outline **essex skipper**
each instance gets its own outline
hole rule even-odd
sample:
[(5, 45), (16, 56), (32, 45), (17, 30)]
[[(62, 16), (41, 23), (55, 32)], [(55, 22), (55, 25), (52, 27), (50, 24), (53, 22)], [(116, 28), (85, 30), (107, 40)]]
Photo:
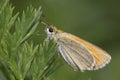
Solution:
[(78, 37), (66, 32), (64, 32), (60, 30), (59, 30), (53, 26), (52, 25), (48, 25), (43, 22), (40, 22), (46, 25), (46, 30), (45, 30), (47, 34), (47, 39), (49, 40), (54, 39), (54, 40), (57, 44), (58, 45), (58, 49), (59, 53), (68, 64), (75, 70), (82, 70), (80, 71), (89, 70), (96, 70), (102, 68), (107, 64), (110, 62), (111, 58), (111, 56), (105, 51), (89, 42)]

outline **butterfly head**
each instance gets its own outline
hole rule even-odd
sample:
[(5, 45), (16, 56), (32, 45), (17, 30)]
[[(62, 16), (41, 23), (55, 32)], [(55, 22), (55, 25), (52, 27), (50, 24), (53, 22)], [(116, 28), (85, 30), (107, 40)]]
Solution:
[(58, 32), (58, 30), (54, 27), (51, 25), (49, 26), (47, 26), (45, 30), (45, 31), (47, 34), (47, 39), (49, 40), (54, 39), (56, 35)]
[(57, 29), (57, 28), (52, 25), (46, 23), (42, 21), (40, 22), (46, 26), (46, 27), (45, 31), (47, 35), (47, 38), (48, 40), (55, 39), (58, 34), (62, 32), (62, 31)]

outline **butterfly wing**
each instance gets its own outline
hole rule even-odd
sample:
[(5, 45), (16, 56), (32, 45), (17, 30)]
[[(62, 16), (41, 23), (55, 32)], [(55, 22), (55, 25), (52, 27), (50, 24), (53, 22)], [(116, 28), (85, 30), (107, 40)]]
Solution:
[(81, 71), (88, 70), (93, 70), (94, 68), (94, 70), (104, 67), (108, 62), (109, 64), (109, 62), (111, 58), (112, 57), (103, 50), (90, 43), (86, 41), (71, 34), (67, 33), (61, 33), (61, 37), (60, 35), (59, 38), (57, 42), (58, 44), (58, 48), (62, 56), (68, 64), (70, 64), (75, 70), (79, 70), (80, 69)]
[[(81, 70), (82, 71), (87, 70), (91, 70), (93, 67), (95, 62), (93, 57), (86, 47), (85, 47), (80, 44), (79, 44), (76, 42), (72, 40), (65, 37), (61, 37), (57, 42), (58, 42), (58, 49), (61, 55), (69, 65), (71, 65), (74, 69), (75, 70)], [(63, 36), (65, 36), (64, 34)]]

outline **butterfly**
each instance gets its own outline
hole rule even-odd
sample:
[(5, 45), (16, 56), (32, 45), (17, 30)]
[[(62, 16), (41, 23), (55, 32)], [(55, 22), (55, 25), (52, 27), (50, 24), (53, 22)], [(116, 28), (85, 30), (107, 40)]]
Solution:
[[(58, 29), (52, 25), (46, 25), (46, 27), (45, 31), (47, 34), (47, 39), (50, 40), (54, 39), (54, 40), (57, 44), (59, 53), (63, 58), (75, 71), (78, 70), (84, 71), (85, 70), (96, 70), (102, 68), (107, 64), (110, 62), (111, 58), (111, 57), (107, 52), (91, 43), (76, 36), (72, 34), (65, 32), (62, 31)], [(41, 23), (45, 24), (44, 22)]]

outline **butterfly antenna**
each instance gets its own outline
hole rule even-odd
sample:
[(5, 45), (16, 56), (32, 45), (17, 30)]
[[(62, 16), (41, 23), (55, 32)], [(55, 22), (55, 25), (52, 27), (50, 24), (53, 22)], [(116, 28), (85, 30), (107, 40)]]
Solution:
[(40, 19), (40, 23), (46, 26), (47, 28), (50, 24), (47, 23), (41, 20)]

